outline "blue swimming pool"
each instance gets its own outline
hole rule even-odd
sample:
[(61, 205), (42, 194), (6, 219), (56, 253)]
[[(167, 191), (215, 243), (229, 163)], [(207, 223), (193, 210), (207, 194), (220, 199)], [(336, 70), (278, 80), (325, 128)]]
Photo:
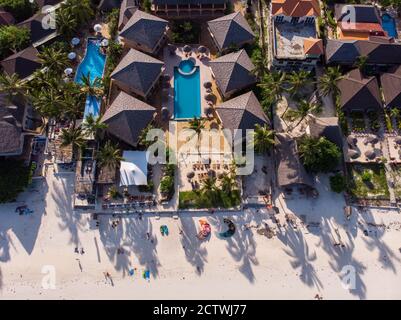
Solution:
[(388, 14), (386, 13), (382, 15), (382, 25), (383, 29), (387, 32), (390, 37), (397, 38), (398, 36), (397, 32), (396, 27), (395, 19)]
[(180, 65), (174, 69), (174, 119), (188, 119), (196, 117), (200, 117), (201, 113), (200, 80), (200, 72), (199, 67), (195, 66), (192, 60), (185, 60), (180, 63)]
[(75, 82), (82, 84), (82, 75), (86, 76), (89, 72), (92, 83), (96, 77), (102, 78), (104, 70), (106, 60), (106, 56), (100, 50), (100, 40), (92, 38), (88, 38), (87, 43), (86, 53), (84, 58), (78, 67), (75, 78)]

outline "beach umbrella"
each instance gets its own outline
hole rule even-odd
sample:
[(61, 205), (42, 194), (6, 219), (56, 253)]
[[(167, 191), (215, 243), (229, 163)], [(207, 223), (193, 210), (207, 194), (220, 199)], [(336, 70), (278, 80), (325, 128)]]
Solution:
[(203, 86), (206, 88), (211, 88), (212, 87), (212, 83), (209, 81), (205, 82), (204, 81)]
[(198, 52), (202, 53), (203, 54), (207, 52), (207, 48), (204, 46), (199, 46), (198, 48)]
[(213, 108), (210, 106), (205, 109), (207, 115), (209, 115), (213, 113)]
[(70, 52), (68, 55), (68, 57), (70, 60), (74, 60), (76, 57), (76, 53), (74, 52)]
[(395, 143), (400, 144), (401, 144), (401, 137), (396, 137), (394, 140)]
[(351, 145), (355, 145), (357, 143), (357, 139), (356, 138), (352, 136), (348, 136), (347, 138), (347, 142)]
[(72, 37), (71, 43), (74, 47), (75, 46), (79, 44), (80, 43), (80, 39), (76, 37), (74, 37), (73, 39)]
[(167, 107), (162, 107), (161, 110), (162, 119), (165, 121), (166, 119), (167, 121), (170, 115), (169, 111)]
[(187, 173), (187, 178), (192, 179), (195, 175), (196, 174), (192, 171), (191, 171)]
[(376, 157), (376, 153), (372, 150), (368, 150), (364, 153), (365, 155), (368, 159), (374, 159)]
[(186, 44), (183, 48), (183, 51), (188, 53), (189, 52), (192, 50), (191, 46), (187, 45)]
[(377, 137), (371, 136), (369, 136), (364, 139), (364, 144), (372, 143), (373, 144), (377, 143), (378, 141)]
[(348, 150), (348, 155), (351, 159), (355, 159), (359, 157), (359, 153), (355, 150), (350, 149), (352, 150)]
[(67, 75), (67, 76), (72, 74), (73, 70), (72, 68), (66, 68), (64, 71), (65, 75)]
[(103, 27), (99, 24), (95, 24), (93, 28), (95, 32), (101, 32), (102, 28)]
[(101, 46), (106, 47), (109, 45), (109, 40), (105, 38), (105, 40), (104, 38), (101, 42)]
[(213, 94), (209, 93), (208, 93), (204, 95), (204, 98), (207, 100), (213, 100), (215, 96)]

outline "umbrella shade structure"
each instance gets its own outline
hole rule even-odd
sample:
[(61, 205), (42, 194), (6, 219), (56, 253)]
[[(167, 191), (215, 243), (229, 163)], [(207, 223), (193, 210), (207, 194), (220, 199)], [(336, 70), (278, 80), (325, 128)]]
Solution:
[(400, 144), (401, 144), (401, 137), (396, 137), (394, 140), (395, 143)]
[(79, 44), (80, 43), (80, 39), (76, 37), (74, 37), (73, 39), (72, 37), (71, 43), (74, 47), (75, 46)]
[(356, 138), (352, 136), (348, 136), (347, 139), (348, 144), (353, 145), (353, 146), (356, 145), (357, 141), (357, 140)]
[(203, 54), (207, 52), (207, 48), (204, 46), (199, 46), (198, 48), (198, 52)]
[(364, 139), (364, 144), (366, 144), (370, 143), (374, 144), (378, 142), (378, 138), (377, 137), (369, 136)]
[(352, 149), (348, 151), (348, 155), (351, 159), (355, 159), (359, 157), (359, 153), (355, 150), (352, 150)]
[(162, 107), (161, 112), (162, 117), (163, 121), (165, 121), (169, 119), (170, 115), (169, 111), (167, 107)]
[(183, 48), (183, 51), (188, 53), (189, 52), (193, 51), (192, 50), (191, 46), (187, 45), (186, 44)]
[(109, 40), (107, 39), (103, 39), (101, 42), (101, 46), (106, 47), (109, 45)]
[(208, 93), (204, 95), (204, 98), (209, 101), (213, 100), (215, 98), (214, 94), (210, 93)]
[(211, 115), (213, 112), (213, 108), (209, 106), (210, 107), (207, 107), (205, 111), (207, 115)]
[(75, 52), (71, 52), (69, 53), (68, 54), (68, 59), (73, 60), (76, 58), (76, 53)]
[(73, 69), (71, 68), (66, 68), (64, 71), (65, 75), (67, 75), (67, 76), (72, 74), (73, 73)]
[(192, 179), (195, 175), (196, 174), (192, 171), (191, 171), (187, 173), (187, 178)]
[(95, 32), (101, 32), (102, 28), (103, 27), (99, 24), (95, 24), (93, 28)]
[(211, 88), (212, 87), (212, 83), (209, 81), (205, 82), (204, 81), (203, 86), (206, 88)]
[(374, 159), (376, 157), (376, 153), (372, 150), (368, 150), (364, 153), (365, 155), (368, 159)]

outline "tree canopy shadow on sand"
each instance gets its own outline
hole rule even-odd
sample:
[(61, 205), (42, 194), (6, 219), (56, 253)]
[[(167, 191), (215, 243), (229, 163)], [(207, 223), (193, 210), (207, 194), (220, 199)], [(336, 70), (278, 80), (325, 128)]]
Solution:
[[(135, 268), (142, 267), (148, 270), (153, 277), (157, 277), (160, 264), (157, 254), (157, 248), (158, 240), (154, 233), (151, 221), (148, 217), (123, 219), (119, 220), (122, 222), (116, 227), (112, 229), (111, 220), (117, 220), (107, 217), (102, 217), (99, 229), (100, 238), (110, 261), (114, 263), (116, 270), (122, 271), (124, 277), (130, 269)], [(123, 249), (123, 253), (118, 254), (118, 249)], [(151, 238), (146, 241), (148, 232)], [(135, 256), (131, 258), (131, 253)]]
[(181, 242), (187, 261), (192, 265), (193, 265), (198, 275), (201, 275), (204, 271), (205, 264), (207, 261), (207, 250), (204, 246), (204, 242), (208, 241), (208, 238), (202, 241), (197, 238), (198, 229), (196, 225), (197, 218), (190, 216), (181, 215), (180, 220), (182, 233), (181, 234)]
[(313, 265), (313, 262), (317, 260), (317, 256), (315, 251), (310, 249), (309, 246), (303, 236), (302, 232), (298, 230), (294, 230), (291, 226), (288, 226), (285, 233), (278, 232), (277, 235), (278, 239), (285, 245), (284, 252), (291, 258), (290, 263), (293, 269), (299, 269), (300, 273), (299, 279), (310, 287), (315, 287), (319, 290), (323, 288), (323, 285), (319, 278)]

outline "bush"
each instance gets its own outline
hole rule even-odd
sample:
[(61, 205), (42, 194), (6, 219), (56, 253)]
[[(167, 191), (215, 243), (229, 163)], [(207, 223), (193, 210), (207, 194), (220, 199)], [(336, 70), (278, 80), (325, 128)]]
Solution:
[(0, 58), (2, 59), (12, 54), (25, 48), (29, 45), (30, 41), (30, 32), (27, 28), (23, 28), (12, 25), (4, 26), (0, 27)]
[(0, 0), (0, 7), (2, 7), (6, 11), (11, 13), (17, 22), (23, 21), (24, 20), (30, 17), (37, 11), (38, 7), (36, 3), (35, 2), (31, 2), (28, 0)]
[(174, 190), (174, 177), (172, 176), (164, 176), (160, 183), (160, 189), (161, 193), (170, 194), (171, 194), (171, 190)]
[(143, 0), (142, 2), (142, 6), (145, 12), (150, 13), (151, 11), (151, 1), (149, 0)]
[(200, 28), (199, 24), (189, 21), (175, 21), (172, 26), (172, 34), (171, 38), (172, 42), (179, 43), (183, 43), (187, 44), (198, 43), (199, 41), (200, 32)]
[(371, 182), (371, 181), (373, 177), (373, 173), (369, 170), (364, 170), (361, 175), (361, 178), (363, 182), (368, 183), (366, 182)]
[(340, 193), (346, 190), (346, 180), (344, 176), (340, 174), (336, 174), (336, 175), (330, 177), (330, 184), (331, 190), (337, 193)]
[(107, 15), (107, 19), (106, 20), (108, 24), (108, 31), (112, 39), (116, 38), (118, 34), (118, 30), (119, 14), (119, 8), (115, 8)]
[(13, 200), (17, 197), (20, 192), (24, 191), (27, 186), (31, 183), (33, 173), (36, 168), (35, 163), (30, 166), (25, 166), (22, 161), (12, 160), (0, 160), (0, 203), (8, 202)]

